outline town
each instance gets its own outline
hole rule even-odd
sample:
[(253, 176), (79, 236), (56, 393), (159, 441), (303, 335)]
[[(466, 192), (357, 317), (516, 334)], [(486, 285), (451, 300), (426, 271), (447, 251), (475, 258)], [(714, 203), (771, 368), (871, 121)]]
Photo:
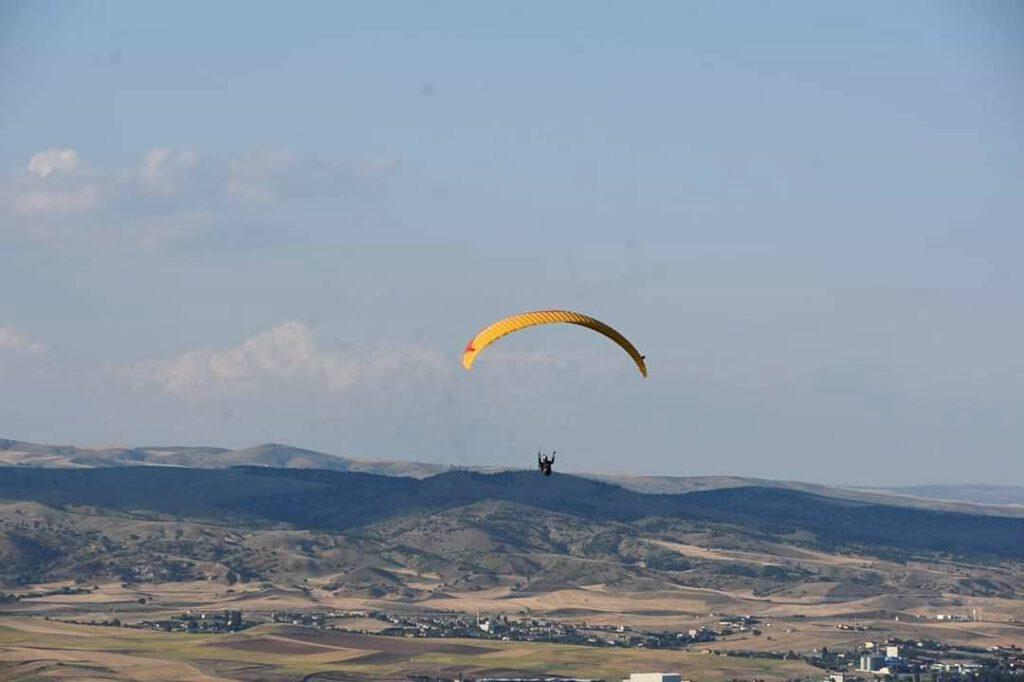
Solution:
[[(447, 612), (410, 614), (371, 610), (304, 610), (243, 613), (237, 610), (209, 612), (187, 611), (167, 619), (124, 622), (114, 618), (90, 624), (201, 634), (231, 633), (268, 623), (359, 634), (413, 638), (453, 638), (567, 644), (580, 646), (647, 649), (690, 649), (702, 643), (729, 642), (731, 635), (747, 632), (756, 636), (772, 624), (750, 615), (718, 615), (717, 627), (701, 627), (684, 631), (650, 631), (627, 627), (533, 618)], [(801, 660), (822, 670), (822, 679), (831, 682), (879, 679), (1024, 679), (1024, 649), (1016, 645), (983, 648), (928, 640), (910, 640), (890, 637), (882, 641), (867, 640), (853, 649), (815, 648), (809, 652), (712, 648), (699, 648), (705, 654), (726, 657)], [(870, 628), (862, 625), (836, 625), (840, 629), (862, 631)]]
[[(554, 620), (511, 617), (507, 615), (475, 616), (452, 612), (420, 614), (393, 614), (382, 611), (356, 611), (307, 612), (274, 612), (270, 614), (271, 622), (322, 628), (331, 628), (359, 634), (374, 634), (391, 636), (485, 639), (507, 641), (554, 643), (601, 647), (668, 649), (681, 649), (694, 643), (711, 642), (757, 623), (756, 619), (746, 616), (723, 620), (721, 630), (702, 627), (681, 632), (669, 631), (642, 631), (623, 626), (614, 626), (580, 623), (573, 624)], [(353, 629), (338, 625), (336, 621), (353, 618), (369, 618), (387, 623), (386, 627), (371, 629)]]

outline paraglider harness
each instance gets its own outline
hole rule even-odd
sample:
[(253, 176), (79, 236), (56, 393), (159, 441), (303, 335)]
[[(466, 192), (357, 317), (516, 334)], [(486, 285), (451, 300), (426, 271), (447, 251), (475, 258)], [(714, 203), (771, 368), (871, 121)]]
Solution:
[(543, 456), (539, 450), (538, 452), (538, 469), (546, 476), (550, 476), (552, 472), (552, 466), (555, 460), (556, 451), (553, 451), (551, 457)]

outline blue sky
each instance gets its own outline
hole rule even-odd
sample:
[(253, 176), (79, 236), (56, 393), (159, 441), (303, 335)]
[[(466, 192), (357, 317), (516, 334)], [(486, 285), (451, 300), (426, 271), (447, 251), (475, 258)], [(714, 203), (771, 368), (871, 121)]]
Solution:
[[(558, 448), (570, 469), (673, 474), (733, 474), (844, 483), (1024, 482), (1024, 317), (1024, 153), (1024, 12), (1019, 3), (784, 3), (518, 4), (332, 3), (299, 5), (2, 2), (0, 11), (0, 391), (0, 435), (44, 442), (248, 444), (281, 441), (349, 455), (469, 463), (527, 463), (536, 447)], [(477, 329), (503, 314), (551, 306), (582, 310), (621, 327), (649, 358), (651, 378), (642, 381), (608, 342), (573, 329), (545, 329), (505, 339), (468, 374), (458, 365), (461, 348)]]

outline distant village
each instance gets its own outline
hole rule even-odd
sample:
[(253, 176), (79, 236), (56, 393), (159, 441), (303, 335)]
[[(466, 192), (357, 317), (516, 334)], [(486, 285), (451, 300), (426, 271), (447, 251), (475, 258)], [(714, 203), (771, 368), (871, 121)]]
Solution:
[[(645, 631), (622, 626), (575, 623), (502, 615), (471, 615), (456, 613), (400, 614), (371, 610), (337, 611), (278, 611), (246, 615), (237, 610), (203, 612), (190, 610), (169, 618), (123, 623), (115, 618), (90, 624), (139, 628), (200, 634), (233, 633), (261, 624), (272, 623), (361, 634), (416, 638), (459, 638), (567, 644), (585, 646), (642, 649), (681, 649), (726, 639), (731, 635), (747, 632), (758, 635), (772, 624), (750, 615), (718, 615), (717, 627), (702, 627), (680, 631)], [(927, 680), (977, 680), (1024, 679), (1024, 651), (1019, 645), (982, 648), (932, 641), (889, 638), (884, 641), (867, 640), (855, 649), (841, 650), (822, 647), (809, 652), (715, 649), (701, 649), (708, 655), (768, 659), (801, 660), (822, 670), (822, 682), (849, 682), (886, 679)], [(345, 626), (355, 621), (365, 623), (367, 619), (380, 622), (378, 627), (353, 628)], [(871, 628), (857, 624), (837, 624), (838, 629), (864, 631)], [(662, 673), (664, 682), (682, 682), (680, 675)], [(968, 619), (958, 614), (940, 614), (936, 620)], [(654, 678), (638, 674), (637, 682)]]
[[(246, 615), (241, 610), (188, 611), (166, 618), (124, 623), (112, 613), (108, 619), (84, 621), (66, 620), (62, 622), (199, 634), (227, 634), (270, 623), (362, 634), (414, 638), (456, 638), (567, 644), (583, 646), (640, 649), (683, 649), (710, 642), (728, 642), (731, 635), (746, 633), (758, 636), (773, 625), (754, 615), (709, 614), (718, 619), (715, 626), (703, 626), (682, 631), (649, 631), (618, 625), (576, 623), (507, 615), (470, 615), (454, 612), (412, 614), (370, 610), (339, 610), (254, 612)], [(930, 680), (985, 680), (1024, 679), (1024, 649), (1014, 645), (985, 648), (927, 640), (904, 640), (890, 637), (882, 641), (867, 639), (855, 649), (841, 650), (824, 647), (807, 652), (704, 648), (703, 653), (716, 656), (800, 660), (823, 670), (822, 682), (848, 682), (883, 679)], [(0, 602), (15, 602), (23, 598), (88, 592), (88, 589), (66, 587), (20, 595), (0, 595)], [(940, 613), (933, 616), (936, 621), (968, 622), (977, 618), (977, 613)], [(849, 631), (870, 632), (871, 626), (855, 622), (836, 624), (836, 628)], [(378, 620), (378, 626), (354, 628), (350, 624)], [(677, 675), (664, 674), (667, 682), (682, 679)], [(637, 682), (647, 682), (648, 677), (640, 676)]]
[(603, 647), (649, 648), (678, 649), (697, 642), (710, 642), (721, 636), (721, 632), (707, 628), (691, 629), (686, 632), (640, 632), (621, 626), (574, 624), (545, 619), (511, 618), (505, 615), (493, 616), (469, 616), (461, 614), (400, 615), (372, 612), (363, 615), (388, 622), (388, 627), (376, 633), (383, 635), (414, 637), (453, 637), (525, 642), (541, 642)]

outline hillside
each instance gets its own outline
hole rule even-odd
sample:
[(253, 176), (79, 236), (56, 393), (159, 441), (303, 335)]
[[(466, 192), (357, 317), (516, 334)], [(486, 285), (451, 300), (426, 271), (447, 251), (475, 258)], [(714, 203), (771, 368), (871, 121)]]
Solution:
[(299, 528), (336, 531), (413, 514), (432, 513), (494, 499), (596, 522), (629, 522), (662, 518), (732, 525), (749, 531), (777, 535), (805, 534), (814, 545), (833, 548), (845, 546), (1002, 557), (1024, 557), (1024, 519), (915, 509), (824, 497), (793, 490), (759, 487), (727, 488), (676, 495), (647, 495), (605, 483), (563, 474), (544, 479), (531, 472), (480, 473), (456, 471), (422, 479), (309, 469), (286, 469), (245, 467), (213, 470), (148, 466), (83, 469), (11, 468), (0, 479), (0, 499), (31, 501), (49, 505), (83, 505), (135, 512), (151, 512), (191, 518), (254, 524), (285, 524)]
[[(724, 488), (680, 494), (645, 494), (603, 482), (557, 473), (548, 479), (534, 472), (450, 472), (422, 479), (351, 472), (262, 466), (209, 469), (151, 466), (67, 468), (7, 467), (0, 471), (0, 611), (7, 619), (28, 618), (78, 622), (104, 621), (115, 608), (120, 619), (151, 631), (148, 621), (180, 617), (183, 612), (237, 610), (268, 623), (276, 612), (429, 614), (484, 613), (662, 629), (719, 627), (717, 614), (755, 614), (778, 625), (764, 638), (738, 632), (743, 647), (799, 647), (864, 642), (865, 633), (838, 627), (871, 621), (871, 628), (889, 628), (899, 615), (908, 636), (942, 638), (952, 634), (926, 624), (936, 614), (980, 608), (990, 620), (952, 635), (976, 637), (985, 646), (1017, 636), (1013, 622), (1024, 617), (1024, 519), (889, 506), (763, 486)], [(702, 646), (737, 647), (731, 639)]]
[(0, 439), (0, 465), (51, 468), (87, 468), (121, 466), (173, 466), (193, 468), (229, 468), (235, 466), (267, 466), (279, 468), (299, 468), (365, 472), (400, 476), (427, 477), (451, 469), (438, 464), (392, 460), (371, 461), (354, 459), (279, 443), (267, 443), (236, 450), (224, 448), (199, 446), (82, 447), (67, 445), (48, 445), (8, 439)]
[[(201, 446), (154, 446), (90, 448), (65, 445), (47, 445), (0, 438), (0, 465), (47, 468), (87, 468), (137, 466), (166, 466), (207, 469), (218, 469), (242, 466), (260, 466), (294, 469), (312, 469), (422, 478), (456, 470), (452, 467), (434, 463), (394, 460), (362, 460), (276, 443), (269, 443), (236, 450)], [(890, 505), (955, 512), (1024, 517), (1024, 506), (1019, 506), (1012, 492), (967, 495), (959, 486), (960, 495), (949, 492), (950, 486), (925, 486), (885, 489), (857, 489), (798, 482), (731, 476), (647, 476), (574, 472), (577, 476), (613, 484), (639, 493), (674, 494), (742, 487), (764, 487), (801, 491), (821, 496)], [(516, 471), (513, 467), (458, 467), (459, 471), (490, 473)]]
[[(927, 567), (946, 555), (922, 548), (836, 544), (838, 529), (818, 536), (807, 530), (809, 523), (744, 519), (750, 506), (773, 512), (809, 504), (808, 515), (820, 514), (823, 508), (799, 496), (782, 503), (776, 491), (745, 490), (746, 502), (727, 496), (693, 500), (688, 514), (637, 519), (631, 493), (561, 506), (545, 494), (529, 495), (531, 504), (490, 497), (507, 482), (495, 482), (483, 500), (425, 504), (438, 489), (413, 492), (399, 480), (353, 481), (366, 490), (362, 498), (339, 506), (353, 506), (347, 518), (316, 513), (305, 523), (298, 521), (294, 495), (307, 500), (314, 510), (326, 500), (310, 482), (233, 470), (206, 483), (187, 477), (151, 477), (160, 469), (130, 469), (145, 475), (120, 482), (137, 490), (116, 507), (105, 498), (115, 490), (109, 484), (116, 470), (102, 470), (106, 483), (87, 476), (58, 494), (51, 488), (64, 482), (50, 476), (17, 481), (31, 489), (17, 495), (5, 488), (0, 497), (37, 497), (48, 502), (0, 502), (0, 583), (34, 583), (67, 580), (113, 580), (156, 583), (211, 579), (223, 583), (262, 581), (291, 586), (315, 579), (330, 594), (419, 601), (502, 587), (522, 596), (598, 584), (618, 594), (688, 587), (757, 595), (814, 594), (828, 603), (909, 591), (923, 604), (949, 594), (1014, 597), (1024, 589), (1022, 574), (995, 565), (951, 572)], [(847, 509), (862, 523), (880, 523), (888, 511)], [(227, 482), (236, 490), (207, 504), (199, 501)], [(993, 542), (1003, 541), (1019, 527), (988, 529)], [(404, 508), (391, 508), (403, 495), (411, 498)], [(365, 500), (382, 495), (386, 503), (374, 506)], [(352, 489), (332, 484), (330, 491), (352, 493)], [(267, 523), (288, 515), (293, 523)], [(895, 519), (893, 523), (920, 523), (920, 519)]]

